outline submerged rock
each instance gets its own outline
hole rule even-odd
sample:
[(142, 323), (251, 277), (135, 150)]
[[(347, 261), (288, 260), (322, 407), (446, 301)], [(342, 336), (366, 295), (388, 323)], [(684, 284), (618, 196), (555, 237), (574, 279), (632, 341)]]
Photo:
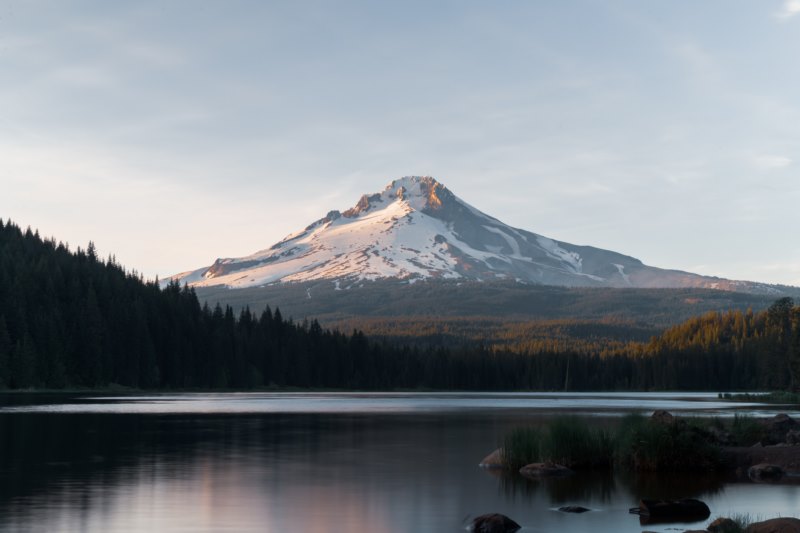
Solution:
[(474, 519), (472, 523), (472, 531), (476, 533), (511, 533), (518, 530), (522, 527), (507, 516), (497, 513), (492, 513), (479, 516)]
[(551, 477), (566, 476), (574, 473), (572, 470), (562, 465), (550, 462), (544, 462), (542, 463), (532, 463), (522, 467), (519, 471), (520, 474), (526, 477), (532, 478)]
[(590, 509), (580, 506), (563, 506), (558, 509), (559, 511), (567, 513), (582, 513), (590, 511)]

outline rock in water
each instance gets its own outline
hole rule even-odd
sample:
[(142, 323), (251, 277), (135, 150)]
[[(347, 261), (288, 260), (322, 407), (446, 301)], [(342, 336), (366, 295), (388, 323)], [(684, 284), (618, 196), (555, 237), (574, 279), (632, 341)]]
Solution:
[(766, 463), (762, 463), (751, 466), (748, 470), (748, 477), (754, 481), (772, 481), (779, 480), (784, 474), (783, 469), (779, 466)]
[(487, 468), (505, 468), (506, 464), (503, 456), (502, 449), (498, 448), (491, 453), (482, 460), (479, 464), (480, 467)]
[(738, 524), (729, 518), (720, 517), (715, 520), (708, 525), (707, 530), (711, 533), (735, 533), (741, 531), (741, 529)]
[(558, 510), (562, 512), (571, 513), (582, 513), (590, 511), (590, 509), (580, 506), (563, 506), (565, 507), (560, 507)]
[(474, 519), (472, 523), (472, 531), (476, 533), (514, 533), (522, 527), (507, 516), (497, 513), (492, 513), (479, 516)]
[(639, 507), (630, 509), (630, 513), (640, 515), (640, 519), (642, 523), (647, 523), (654, 520), (662, 521), (697, 520), (702, 520), (708, 518), (710, 514), (710, 510), (705, 502), (695, 499), (687, 498), (678, 500), (665, 500), (641, 499)]
[(550, 462), (545, 462), (543, 463), (535, 463), (529, 464), (521, 468), (518, 472), (523, 476), (531, 478), (552, 477), (570, 475), (574, 473), (572, 470), (561, 465)]
[(754, 523), (750, 525), (746, 528), (745, 533), (800, 533), (800, 521), (796, 518), (776, 518), (770, 520)]

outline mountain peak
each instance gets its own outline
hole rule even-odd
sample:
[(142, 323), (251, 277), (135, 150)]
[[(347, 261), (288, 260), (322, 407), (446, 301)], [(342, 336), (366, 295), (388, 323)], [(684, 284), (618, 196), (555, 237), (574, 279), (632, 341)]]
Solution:
[(431, 213), (443, 207), (443, 201), (455, 197), (446, 187), (431, 176), (407, 176), (392, 181), (384, 188), (382, 192), (362, 195), (356, 205), (341, 214), (347, 218), (355, 218), (365, 213), (371, 212), (376, 208), (383, 208), (390, 203), (400, 201), (412, 211), (421, 211)]
[(442, 207), (442, 201), (440, 197), (443, 193), (452, 194), (445, 186), (432, 177), (428, 176), (408, 176), (394, 180), (384, 189), (384, 193), (388, 192), (389, 194), (407, 202), (411, 203), (415, 200), (423, 201), (423, 208), (434, 210)]
[(268, 248), (242, 258), (217, 259), (213, 265), (173, 277), (183, 282), (201, 286), (220, 285), (247, 287), (272, 283), (318, 280), (372, 280), (390, 278), (411, 280), (437, 278), (484, 280), (503, 279), (546, 285), (610, 287), (703, 287), (754, 292), (771, 292), (768, 287), (645, 266), (637, 259), (614, 252), (561, 242), (527, 231), (511, 227), (467, 204), (431, 176), (406, 176), (392, 181), (380, 192), (362, 195), (356, 204), (342, 213), (331, 211), (324, 217)]
[(431, 176), (405, 176), (391, 181), (385, 188), (385, 190), (395, 190), (400, 187), (409, 188), (413, 188), (421, 185), (425, 187), (442, 187), (444, 186)]

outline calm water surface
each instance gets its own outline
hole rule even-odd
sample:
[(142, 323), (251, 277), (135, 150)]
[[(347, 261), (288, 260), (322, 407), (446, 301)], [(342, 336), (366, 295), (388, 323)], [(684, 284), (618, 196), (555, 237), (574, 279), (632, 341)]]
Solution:
[[(487, 512), (504, 512), (525, 526), (523, 532), (604, 532), (679, 531), (702, 524), (660, 524), (641, 526), (637, 517), (626, 513), (642, 497), (699, 497), (708, 503), (714, 516), (748, 512), (765, 518), (800, 514), (800, 485), (761, 485), (708, 476), (657, 476), (582, 474), (566, 479), (527, 481), (516, 475), (502, 475), (477, 468), (478, 461), (495, 448), (507, 429), (524, 424), (539, 424), (566, 412), (591, 416), (594, 424), (612, 424), (620, 414), (663, 408), (686, 414), (732, 416), (735, 410), (766, 416), (786, 409), (719, 402), (714, 394), (327, 394), (260, 393), (256, 394), (177, 394), (144, 396), (0, 395), (0, 532), (374, 532), (463, 532), (469, 518)], [(582, 515), (560, 514), (556, 508), (570, 503), (594, 509)]]

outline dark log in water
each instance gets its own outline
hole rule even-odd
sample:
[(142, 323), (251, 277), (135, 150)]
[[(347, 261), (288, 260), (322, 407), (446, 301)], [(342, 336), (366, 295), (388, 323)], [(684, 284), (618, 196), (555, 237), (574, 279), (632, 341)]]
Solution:
[(677, 500), (665, 500), (641, 499), (639, 507), (631, 508), (630, 513), (639, 515), (641, 524), (651, 524), (656, 522), (689, 521), (695, 521), (707, 519), (710, 515), (710, 509), (705, 503), (699, 500), (689, 498)]

